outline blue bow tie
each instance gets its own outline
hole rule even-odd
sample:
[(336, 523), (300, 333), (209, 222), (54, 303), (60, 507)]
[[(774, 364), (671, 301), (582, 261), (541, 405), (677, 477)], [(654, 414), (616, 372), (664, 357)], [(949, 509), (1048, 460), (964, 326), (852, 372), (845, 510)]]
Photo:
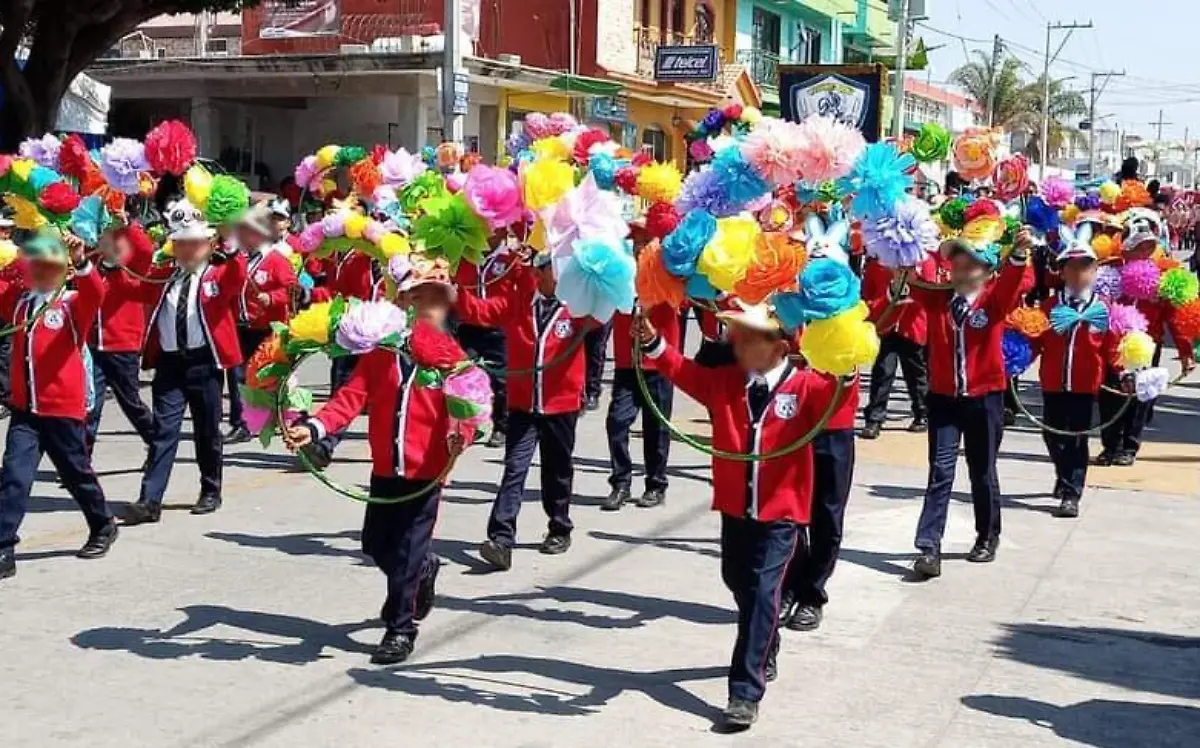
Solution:
[(1082, 311), (1074, 308), (1067, 304), (1060, 304), (1055, 306), (1049, 315), (1051, 326), (1057, 334), (1065, 334), (1077, 324), (1085, 323), (1097, 332), (1104, 333), (1109, 330), (1109, 311), (1106, 305), (1101, 303), (1093, 303), (1085, 306)]

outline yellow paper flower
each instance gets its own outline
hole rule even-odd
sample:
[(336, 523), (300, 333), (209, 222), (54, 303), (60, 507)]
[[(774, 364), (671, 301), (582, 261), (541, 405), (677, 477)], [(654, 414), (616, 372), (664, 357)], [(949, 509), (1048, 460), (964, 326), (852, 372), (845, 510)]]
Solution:
[(535, 211), (539, 211), (560, 201), (574, 186), (574, 169), (568, 162), (551, 159), (539, 159), (526, 166), (522, 172), (522, 188), (526, 207)]
[(961, 236), (973, 245), (979, 246), (998, 242), (1004, 235), (1006, 228), (1005, 223), (997, 217), (988, 215), (979, 217), (974, 219), (964, 226)]
[(742, 122), (751, 125), (757, 124), (763, 117), (761, 110), (752, 106), (744, 107), (740, 118)]
[(410, 242), (402, 235), (395, 233), (388, 233), (381, 238), (379, 244), (380, 249), (385, 257), (390, 258), (394, 256), (401, 256), (408, 255), (411, 250)]
[(0, 240), (0, 270), (11, 264), (16, 258), (18, 254), (18, 248), (13, 242), (6, 240)]
[(1072, 225), (1074, 225), (1078, 218), (1081, 212), (1077, 205), (1072, 204), (1065, 207), (1061, 212), (1061, 220), (1065, 223)]
[(173, 241), (168, 239), (163, 245), (160, 250), (161, 254), (167, 257), (172, 258), (174, 257), (174, 248)]
[(527, 244), (539, 252), (545, 251), (547, 239), (545, 223), (539, 217), (535, 222), (526, 240)]
[(344, 230), (346, 238), (355, 239), (361, 239), (364, 231), (368, 222), (367, 216), (357, 213), (351, 213), (345, 216), (343, 223)]
[(1133, 371), (1151, 366), (1156, 345), (1151, 337), (1145, 332), (1134, 331), (1125, 335), (1120, 342), (1118, 347), (1119, 365), (1127, 371)]
[(316, 156), (317, 166), (322, 169), (328, 169), (333, 165), (337, 157), (340, 147), (336, 145), (326, 145), (317, 151)]
[(673, 202), (678, 195), (682, 184), (682, 176), (676, 166), (672, 163), (652, 163), (642, 168), (638, 176), (637, 187), (638, 195), (647, 201), (668, 203)]
[(553, 137), (543, 138), (533, 142), (531, 148), (536, 160), (545, 159), (551, 159), (561, 161), (568, 161), (571, 157), (571, 149), (561, 137)]
[(186, 198), (195, 207), (203, 211), (210, 195), (213, 176), (202, 166), (196, 164), (189, 168), (184, 177), (184, 187)]
[(289, 332), (291, 339), (324, 345), (329, 342), (331, 302), (320, 302), (300, 312), (289, 321)]
[(321, 182), (321, 195), (327, 195), (336, 193), (338, 189), (338, 186), (336, 181), (332, 179), (323, 179)]
[(819, 371), (838, 376), (847, 376), (855, 372), (859, 367), (872, 365), (878, 355), (880, 343), (875, 326), (867, 321), (868, 310), (864, 302), (859, 302), (855, 307), (827, 319), (810, 322), (804, 329), (800, 344), (801, 353), (812, 367)]
[(1099, 186), (1099, 194), (1102, 202), (1108, 204), (1114, 203), (1121, 196), (1121, 187), (1112, 181), (1106, 181)]
[(23, 181), (28, 181), (31, 172), (35, 165), (33, 161), (29, 159), (15, 159), (10, 168), (13, 174)]
[(754, 218), (745, 215), (718, 219), (716, 233), (701, 253), (697, 263), (697, 270), (705, 276), (714, 287), (730, 293), (745, 276), (748, 268), (754, 257), (756, 244), (761, 233), (760, 225)]
[(16, 228), (26, 230), (36, 230), (48, 223), (47, 219), (42, 215), (35, 204), (15, 194), (10, 193), (4, 195), (3, 200), (13, 211), (12, 219)]

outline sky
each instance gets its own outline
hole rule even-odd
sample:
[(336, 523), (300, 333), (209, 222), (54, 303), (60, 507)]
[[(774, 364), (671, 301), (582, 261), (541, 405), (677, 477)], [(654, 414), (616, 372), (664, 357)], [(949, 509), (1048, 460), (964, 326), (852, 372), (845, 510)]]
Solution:
[[(928, 19), (917, 24), (917, 33), (929, 46), (946, 45), (929, 53), (933, 82), (944, 82), (975, 48), (991, 52), (993, 34), (999, 34), (1006, 43), (1006, 50), (1027, 64), (1023, 74), (1030, 79), (1042, 74), (1047, 22), (1093, 24), (1093, 28), (1074, 30), (1051, 69), (1053, 78), (1077, 76), (1066, 84), (1085, 92), (1091, 87), (1091, 72), (1124, 71), (1127, 77), (1111, 79), (1098, 100), (1097, 112), (1101, 127), (1108, 129), (1118, 122), (1129, 132), (1149, 139), (1156, 136), (1160, 108), (1167, 123), (1162, 130), (1164, 139), (1183, 140), (1186, 130), (1191, 141), (1200, 140), (1200, 66), (1193, 64), (1200, 41), (1200, 2), (1196, 0), (948, 0), (926, 0)], [(1068, 32), (1054, 31), (1052, 53)]]

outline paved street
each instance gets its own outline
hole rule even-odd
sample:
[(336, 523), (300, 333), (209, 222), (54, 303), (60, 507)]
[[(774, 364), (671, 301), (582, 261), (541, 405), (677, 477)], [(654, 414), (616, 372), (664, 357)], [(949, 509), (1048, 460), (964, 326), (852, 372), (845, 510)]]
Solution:
[[(999, 560), (987, 567), (960, 561), (974, 538), (964, 467), (950, 521), (945, 575), (929, 584), (913, 584), (905, 573), (924, 482), (924, 438), (890, 429), (879, 442), (861, 446), (842, 562), (834, 578), (825, 626), (815, 634), (785, 632), (779, 680), (769, 688), (758, 727), (743, 736), (716, 735), (709, 729), (726, 696), (723, 676), (734, 634), (732, 601), (719, 580), (716, 518), (708, 512), (707, 459), (677, 444), (665, 508), (602, 513), (596, 507), (608, 489), (602, 413), (583, 419), (579, 441), (575, 545), (567, 556), (547, 558), (533, 551), (545, 524), (533, 485), (521, 519), (521, 547), (508, 574), (484, 574), (475, 554), (500, 468), (500, 452), (475, 447), (456, 469), (441, 515), (436, 549), (444, 560), (436, 609), (424, 624), (413, 661), (392, 670), (368, 665), (384, 578), (356, 552), (362, 508), (293, 471), (283, 449), (244, 445), (228, 453), (224, 510), (205, 518), (169, 510), (160, 525), (127, 529), (107, 560), (82, 563), (71, 556), (84, 537), (83, 522), (45, 462), (25, 528), (18, 576), (0, 586), (0, 743), (33, 746), (373, 746), (710, 746), (892, 748), (1194, 747), (1200, 744), (1200, 460), (1195, 419), (1200, 417), (1200, 384), (1173, 389), (1160, 405), (1143, 460), (1134, 468), (1097, 470), (1077, 522), (1051, 518), (1049, 467), (1038, 431), (1020, 426), (1005, 437), (1001, 475), (1007, 501)], [(108, 494), (115, 502), (136, 499), (142, 449), (114, 406), (108, 409), (97, 461)], [(172, 509), (183, 509), (195, 499), (196, 469), (186, 446), (167, 496)], [(360, 431), (341, 453), (334, 474), (347, 481), (365, 481), (370, 465)], [(703, 434), (698, 409), (689, 402), (676, 408), (681, 423)], [(894, 427), (902, 430), (904, 402), (897, 399)]]

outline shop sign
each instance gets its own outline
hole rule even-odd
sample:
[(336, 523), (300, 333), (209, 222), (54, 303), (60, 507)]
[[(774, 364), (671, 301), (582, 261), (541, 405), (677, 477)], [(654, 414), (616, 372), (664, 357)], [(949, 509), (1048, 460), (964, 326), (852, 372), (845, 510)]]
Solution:
[(703, 82), (716, 81), (718, 69), (718, 53), (716, 45), (674, 45), (672, 46), (659, 46), (656, 51), (654, 70), (654, 77), (656, 81)]
[(591, 99), (591, 106), (590, 119), (608, 122), (625, 123), (628, 119), (628, 98), (622, 95), (607, 97), (598, 97)]

